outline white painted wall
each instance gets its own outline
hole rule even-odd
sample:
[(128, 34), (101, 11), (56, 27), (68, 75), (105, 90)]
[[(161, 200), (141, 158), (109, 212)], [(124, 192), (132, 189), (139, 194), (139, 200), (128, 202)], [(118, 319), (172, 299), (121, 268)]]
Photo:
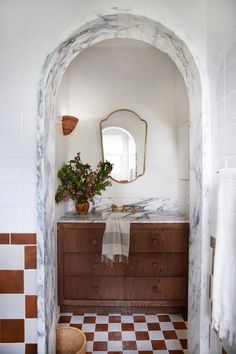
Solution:
[[(77, 152), (81, 152), (82, 161), (90, 163), (94, 168), (102, 156), (100, 136), (100, 121), (113, 111), (117, 109), (130, 109), (134, 111), (147, 121), (148, 125), (146, 170), (144, 176), (129, 184), (122, 184), (115, 182), (102, 194), (107, 197), (129, 197), (146, 198), (155, 197), (178, 198), (180, 193), (178, 179), (188, 178), (189, 161), (188, 156), (188, 137), (188, 130), (183, 128), (183, 123), (188, 121), (188, 100), (184, 82), (177, 68), (170, 58), (155, 48), (138, 41), (123, 39), (105, 41), (82, 52), (70, 65), (62, 83), (62, 91), (69, 93), (63, 97), (66, 101), (60, 106), (68, 109), (66, 114), (78, 116), (81, 121), (73, 134), (65, 139), (69, 139), (68, 159), (74, 157)], [(186, 190), (182, 189), (181, 199), (186, 200)], [(178, 137), (178, 131), (181, 131), (180, 141)]]

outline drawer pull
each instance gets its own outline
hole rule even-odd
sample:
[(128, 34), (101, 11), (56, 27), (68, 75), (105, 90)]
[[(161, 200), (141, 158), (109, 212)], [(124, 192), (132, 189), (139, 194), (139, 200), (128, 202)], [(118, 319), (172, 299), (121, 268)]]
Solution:
[(98, 292), (98, 286), (94, 286), (93, 288), (93, 292), (96, 293)]
[(152, 239), (152, 241), (153, 245), (157, 245), (158, 244), (158, 240), (156, 239)]
[(97, 239), (93, 239), (92, 243), (93, 245), (97, 245), (98, 243)]
[(97, 270), (98, 268), (98, 267), (97, 263), (93, 263), (93, 270)]
[(153, 268), (157, 268), (158, 266), (158, 264), (156, 263), (154, 263), (152, 264)]

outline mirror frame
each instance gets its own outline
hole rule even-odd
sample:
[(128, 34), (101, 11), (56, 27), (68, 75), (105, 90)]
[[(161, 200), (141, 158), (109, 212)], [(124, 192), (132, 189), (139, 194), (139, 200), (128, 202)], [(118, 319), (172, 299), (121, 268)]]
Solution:
[(117, 112), (119, 112), (123, 111), (132, 113), (141, 121), (145, 124), (145, 133), (144, 140), (145, 138), (144, 145), (144, 152), (143, 169), (143, 173), (136, 176), (136, 178), (130, 181), (121, 181), (117, 180), (111, 176), (110, 177), (112, 180), (118, 183), (125, 184), (127, 184), (135, 181), (140, 177), (144, 175), (146, 168), (146, 160), (147, 140), (147, 135), (148, 125), (146, 121), (147, 120), (142, 119), (137, 113), (129, 109), (121, 108), (123, 109), (118, 109), (113, 111), (104, 119), (100, 121), (100, 133), (101, 145), (102, 155), (102, 159), (103, 163), (105, 161), (104, 156), (103, 140), (102, 129), (102, 123), (108, 120), (111, 115)]

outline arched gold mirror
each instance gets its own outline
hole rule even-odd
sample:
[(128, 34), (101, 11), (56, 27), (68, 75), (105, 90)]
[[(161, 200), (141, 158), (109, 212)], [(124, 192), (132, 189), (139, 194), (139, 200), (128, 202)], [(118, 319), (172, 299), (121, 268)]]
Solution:
[(146, 151), (147, 129), (147, 122), (132, 111), (127, 109), (119, 109), (108, 115), (105, 119), (101, 121), (100, 126), (102, 150), (103, 161), (108, 161), (114, 164), (111, 174), (112, 179), (120, 183), (128, 183), (133, 181), (144, 174), (145, 170)]

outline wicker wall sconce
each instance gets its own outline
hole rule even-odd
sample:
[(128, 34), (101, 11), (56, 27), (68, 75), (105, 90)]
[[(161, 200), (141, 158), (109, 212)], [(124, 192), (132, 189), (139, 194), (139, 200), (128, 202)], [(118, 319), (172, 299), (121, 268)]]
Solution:
[(79, 119), (73, 116), (65, 115), (66, 116), (62, 116), (62, 124), (63, 134), (65, 135), (69, 135), (75, 128), (78, 123)]

